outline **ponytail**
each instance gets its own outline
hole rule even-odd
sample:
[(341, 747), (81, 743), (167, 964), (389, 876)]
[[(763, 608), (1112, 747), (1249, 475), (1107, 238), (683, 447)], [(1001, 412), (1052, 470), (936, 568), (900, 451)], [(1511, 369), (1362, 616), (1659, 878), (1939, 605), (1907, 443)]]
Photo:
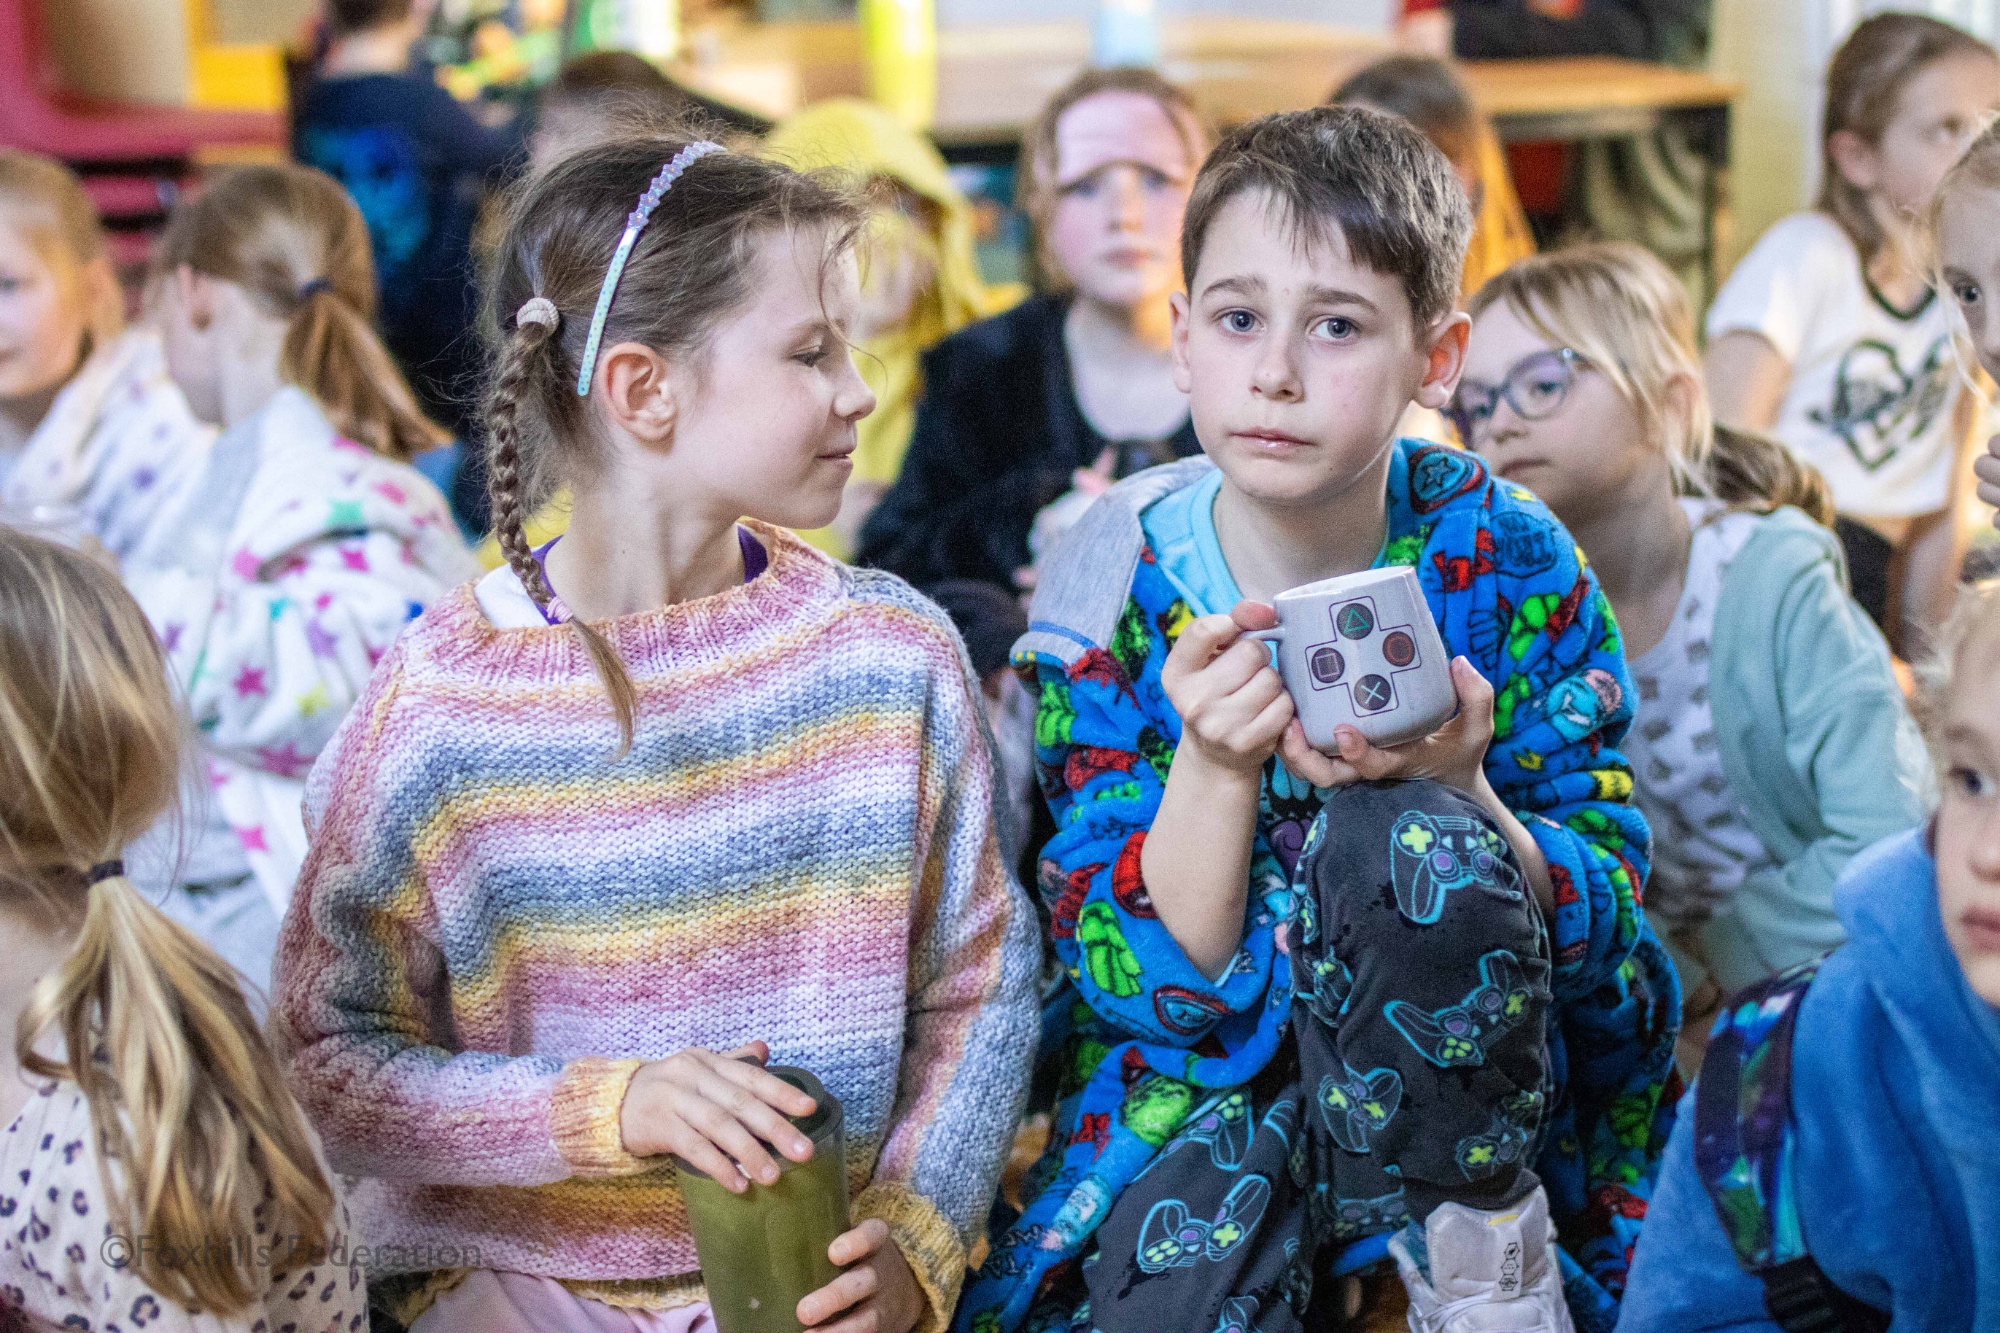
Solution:
[(241, 167), (225, 172), (175, 209), (153, 261), (160, 272), (183, 266), (243, 286), (267, 313), (288, 320), (279, 362), (282, 378), (313, 395), (343, 435), (399, 462), (451, 440), (450, 433), (428, 420), (374, 329), (376, 284), (367, 226), (350, 196), (333, 178), (311, 168), (291, 164)]
[[(15, 1053), (23, 1070), (76, 1082), (89, 1104), (113, 1223), (135, 1242), (130, 1257), (145, 1281), (175, 1301), (218, 1313), (235, 1312), (267, 1285), (246, 1269), (251, 1256), (234, 1245), (254, 1224), (269, 1242), (300, 1247), (270, 1262), (279, 1271), (314, 1262), (328, 1237), (335, 1202), (306, 1127), (228, 965), (142, 898), (113, 858), (172, 808), (182, 777), (183, 732), (158, 641), (146, 617), (110, 570), (78, 552), (0, 525), (0, 901), (18, 899), (81, 925), (78, 939), (58, 971), (37, 986), (15, 1030)], [(64, 1041), (62, 1061), (35, 1052), (35, 1042), (52, 1027)], [(174, 1265), (172, 1255), (191, 1252), (236, 1261)]]
[(281, 352), (280, 372), (284, 379), (314, 396), (343, 436), (363, 444), (378, 454), (403, 463), (425, 450), (450, 442), (451, 435), (429, 420), (365, 317), (324, 280), (306, 283), (287, 329)]
[(1831, 489), (1821, 473), (1771, 437), (1717, 424), (1713, 432), (1713, 444), (1706, 459), (1703, 478), (1710, 494), (1735, 508), (1767, 511), (1784, 505), (1800, 509), (1821, 525), (1832, 528), (1836, 516)]
[[(552, 310), (545, 320), (518, 321), (503, 342), (487, 413), (489, 428), (488, 480), (494, 536), (508, 564), (538, 607), (547, 612), (555, 599), (543, 569), (529, 545), (525, 532), (528, 486), (523, 477), (520, 415), (522, 403), (540, 378), (560, 375), (555, 363), (561, 347), (555, 335), (558, 317)], [(620, 732), (620, 742), (613, 759), (622, 758), (632, 747), (636, 725), (635, 687), (611, 643), (597, 630), (573, 614), (565, 619), (588, 654), (609, 695)]]
[[(80, 937), (58, 972), (40, 984), (19, 1021), (16, 1044), (21, 1067), (41, 1077), (74, 1080), (89, 1105), (112, 1217), (131, 1244), (129, 1261), (145, 1284), (185, 1306), (219, 1313), (244, 1309), (268, 1284), (247, 1269), (253, 1254), (222, 1242), (247, 1234), (254, 1218), (279, 1272), (321, 1259), (335, 1208), (331, 1187), (318, 1168), (312, 1140), (229, 966), (191, 934), (165, 917), (120, 873), (91, 886)], [(52, 1025), (61, 1034), (68, 1060), (60, 1063), (34, 1051), (33, 1044)], [(176, 1253), (217, 1257), (217, 1262), (171, 1263)]]

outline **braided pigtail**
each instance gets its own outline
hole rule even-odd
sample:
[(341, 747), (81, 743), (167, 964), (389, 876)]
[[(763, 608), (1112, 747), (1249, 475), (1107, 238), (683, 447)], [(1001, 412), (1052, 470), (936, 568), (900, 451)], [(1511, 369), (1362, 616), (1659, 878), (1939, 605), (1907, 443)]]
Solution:
[[(559, 317), (552, 302), (538, 298), (523, 306), (524, 319), (517, 316), (514, 328), (503, 343), (488, 409), (489, 439), (489, 488), (494, 536), (509, 566), (534, 602), (546, 612), (555, 598), (541, 564), (530, 547), (525, 530), (528, 505), (521, 450), (521, 405), (545, 376), (551, 381), (561, 374), (555, 363), (561, 346), (555, 336)], [(619, 727), (621, 741), (613, 758), (622, 758), (632, 747), (636, 724), (635, 686), (613, 647), (600, 632), (573, 615), (566, 622), (578, 636), (608, 692)]]

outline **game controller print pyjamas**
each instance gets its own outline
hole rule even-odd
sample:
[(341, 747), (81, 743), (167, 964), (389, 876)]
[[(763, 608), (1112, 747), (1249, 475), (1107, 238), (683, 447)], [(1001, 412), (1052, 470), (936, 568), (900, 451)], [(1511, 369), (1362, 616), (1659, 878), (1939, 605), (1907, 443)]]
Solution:
[[(1100, 580), (1130, 580), (1115, 626), (1084, 632), (1037, 602), (1037, 764), (1058, 830), (1042, 853), (1039, 878), (1054, 950), (1070, 979), (1045, 1011), (1044, 1074), (1056, 1086), (1051, 1145), (1023, 1182), (1021, 1212), (998, 1211), (987, 1261), (968, 1283), (955, 1321), (959, 1333), (1105, 1329), (1283, 1328), (1318, 1245), (1392, 1230), (1449, 1191), (1472, 1202), (1504, 1192), (1523, 1163), (1541, 1178), (1562, 1237), (1565, 1290), (1580, 1330), (1608, 1330), (1672, 1116), (1671, 1066), (1679, 997), (1670, 962), (1638, 910), (1649, 840), (1618, 745), (1631, 718), (1631, 687), (1616, 626), (1572, 539), (1530, 493), (1493, 480), (1472, 454), (1400, 441), (1391, 464), (1384, 562), (1414, 567), (1448, 653), (1465, 654), (1498, 695), (1485, 776), (1534, 837), (1555, 885), (1542, 953), (1519, 936), (1531, 905), (1508, 897), (1516, 870), (1470, 803), (1428, 783), (1330, 793), (1296, 781), (1275, 760), (1267, 765), (1252, 846), (1242, 949), (1219, 978), (1196, 969), (1157, 918), (1140, 865), (1181, 731), (1159, 676), (1174, 642), (1196, 613), (1141, 540), (1122, 551), (1065, 551)], [(1391, 838), (1406, 856), (1431, 859), (1432, 873), (1396, 892)], [(1321, 807), (1335, 810), (1312, 868), (1293, 881)], [(1498, 1021), (1525, 1004), (1532, 1017), (1508, 1029)], [(1529, 1067), (1546, 1051), (1547, 1084)]]
[(1541, 919), (1505, 838), (1470, 798), (1434, 782), (1357, 786), (1336, 791), (1312, 827), (1294, 877), (1296, 913), (1287, 923), (1296, 1057), (1273, 1066), (1266, 1077), (1214, 1099), (1127, 1190), (1098, 1233), (1098, 1258), (1084, 1269), (1093, 1326), (1109, 1333), (1177, 1328), (1277, 1332), (1301, 1327), (1315, 1253), (1421, 1216), (1446, 1199), (1498, 1208), (1524, 1194), (1549, 1095), (1546, 1036), (1550, 966)]

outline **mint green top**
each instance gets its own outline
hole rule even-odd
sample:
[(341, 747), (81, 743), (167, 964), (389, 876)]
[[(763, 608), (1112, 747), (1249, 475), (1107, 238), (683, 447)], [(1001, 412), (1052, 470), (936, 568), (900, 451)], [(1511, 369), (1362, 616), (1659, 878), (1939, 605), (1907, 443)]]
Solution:
[(1752, 873), (1697, 933), (1702, 956), (1723, 990), (1731, 991), (1836, 946), (1845, 937), (1833, 909), (1833, 884), (1849, 859), (1863, 847), (1922, 823), (1935, 801), (1935, 771), (1896, 681), (1882, 636), (1848, 594), (1842, 550), (1833, 534), (1796, 509), (1785, 508), (1763, 517), (1725, 576), (1710, 648), (1711, 707), (1723, 771), (1755, 832), (1776, 863)]

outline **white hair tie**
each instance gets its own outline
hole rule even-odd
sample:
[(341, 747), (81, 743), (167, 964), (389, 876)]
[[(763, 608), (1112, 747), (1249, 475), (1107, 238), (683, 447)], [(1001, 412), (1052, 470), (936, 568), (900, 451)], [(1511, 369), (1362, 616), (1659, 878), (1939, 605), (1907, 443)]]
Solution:
[(517, 327), (532, 325), (542, 325), (552, 330), (558, 327), (560, 322), (560, 312), (552, 300), (543, 296), (535, 296), (523, 303), (517, 311), (515, 319)]

